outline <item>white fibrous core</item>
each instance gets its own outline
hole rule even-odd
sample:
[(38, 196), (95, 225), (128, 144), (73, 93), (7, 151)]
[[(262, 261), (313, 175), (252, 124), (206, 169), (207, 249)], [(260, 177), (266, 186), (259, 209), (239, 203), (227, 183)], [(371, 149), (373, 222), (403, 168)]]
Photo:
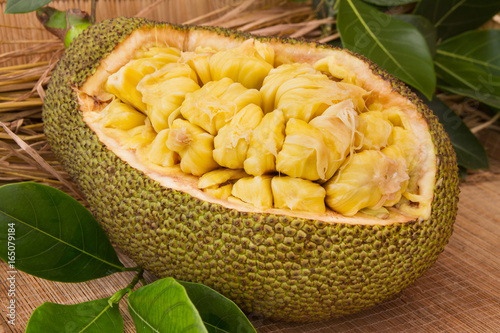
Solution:
[(251, 211), (263, 211), (313, 215), (327, 220), (333, 216), (387, 219), (400, 215), (412, 218), (428, 218), (434, 178), (425, 175), (432, 171), (432, 160), (427, 151), (429, 139), (420, 140), (427, 127), (414, 107), (399, 95), (401, 102), (395, 102), (382, 95), (375, 84), (366, 84), (371, 77), (387, 83), (370, 72), (364, 76), (353, 70), (335, 54), (302, 59), (280, 55), (273, 45), (251, 39), (228, 49), (218, 49), (207, 46), (186, 50), (167, 45), (139, 46), (134, 52), (132, 59), (108, 76), (102, 84), (103, 96), (109, 96), (96, 107), (83, 108), (84, 118), (104, 142), (119, 155), (150, 175), (204, 199)]

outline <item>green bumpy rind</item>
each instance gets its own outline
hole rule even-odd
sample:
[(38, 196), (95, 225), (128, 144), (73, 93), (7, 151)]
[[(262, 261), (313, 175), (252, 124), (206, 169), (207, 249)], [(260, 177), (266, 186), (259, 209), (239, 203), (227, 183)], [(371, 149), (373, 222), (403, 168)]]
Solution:
[[(372, 64), (373, 71), (393, 83), (393, 87), (414, 102), (429, 124), (438, 160), (437, 182), (430, 220), (384, 226), (329, 224), (320, 221), (265, 214), (249, 214), (201, 201), (186, 194), (163, 187), (118, 158), (101, 144), (96, 136), (83, 122), (73, 87), (81, 86), (94, 71), (102, 58), (109, 54), (120, 41), (137, 28), (159, 24), (141, 19), (120, 18), (103, 22), (84, 31), (63, 56), (52, 77), (46, 96), (43, 111), (46, 135), (54, 152), (86, 197), (93, 213), (100, 222), (112, 241), (138, 264), (160, 277), (170, 276), (182, 280), (202, 283), (215, 289), (234, 301), (246, 312), (286, 321), (310, 321), (326, 319), (356, 312), (384, 301), (397, 294), (423, 274), (435, 262), (451, 235), (458, 202), (458, 175), (455, 154), (447, 136), (433, 113), (398, 81)], [(202, 28), (228, 35), (229, 31), (213, 28)], [(176, 29), (193, 29), (193, 27), (175, 26)], [(287, 39), (285, 43), (305, 43)]]

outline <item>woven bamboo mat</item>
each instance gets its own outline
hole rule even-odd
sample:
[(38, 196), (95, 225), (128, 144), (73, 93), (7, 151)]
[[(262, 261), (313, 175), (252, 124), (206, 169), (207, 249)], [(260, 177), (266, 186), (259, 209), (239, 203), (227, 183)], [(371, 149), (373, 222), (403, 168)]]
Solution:
[[(461, 184), (459, 211), (453, 234), (449, 243), (434, 265), (417, 281), (394, 299), (375, 307), (354, 315), (330, 321), (304, 324), (298, 323), (292, 324), (268, 321), (258, 317), (249, 317), (259, 333), (334, 332), (362, 333), (369, 332), (424, 332), (428, 333), (441, 332), (500, 332), (500, 204), (500, 159), (492, 159), (491, 172), (471, 176), (468, 181)], [(5, 332), (23, 332), (30, 315), (35, 308), (46, 301), (67, 304), (72, 304), (110, 296), (117, 290), (125, 287), (132, 280), (133, 272), (121, 273), (86, 283), (70, 284), (50, 282), (19, 272), (16, 275), (16, 326), (3, 323)], [(7, 288), (8, 266), (1, 261), (0, 268), (0, 286), (1, 316), (6, 321)], [(127, 312), (124, 300), (119, 304), (125, 319), (125, 332), (135, 332), (132, 321)], [(134, 265), (126, 257), (120, 256), (126, 265)], [(149, 275), (145, 277), (149, 283), (155, 279)]]

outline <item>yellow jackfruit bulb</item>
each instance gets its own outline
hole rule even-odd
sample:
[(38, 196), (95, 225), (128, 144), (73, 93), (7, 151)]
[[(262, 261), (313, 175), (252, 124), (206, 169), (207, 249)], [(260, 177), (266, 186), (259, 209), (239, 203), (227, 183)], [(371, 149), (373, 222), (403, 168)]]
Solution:
[(199, 89), (196, 73), (186, 64), (171, 63), (165, 66), (161, 69), (151, 74), (145, 76), (137, 85), (137, 90), (143, 95), (142, 99), (146, 106), (146, 113), (151, 120), (154, 129), (158, 132), (169, 127), (168, 119), (171, 114), (182, 105), (186, 94), (195, 91)]
[(363, 150), (368, 149), (380, 150), (387, 146), (393, 127), (390, 122), (385, 119), (385, 115), (383, 113), (375, 111), (368, 111), (359, 115), (359, 121), (358, 130), (355, 136), (355, 146), (359, 149)]
[(226, 184), (219, 187), (217, 186), (205, 188), (204, 191), (209, 194), (217, 198), (225, 200), (229, 198), (231, 194), (233, 187), (233, 183), (228, 183), (230, 184)]
[(358, 115), (354, 107), (353, 101), (349, 99), (329, 107), (322, 115), (310, 120), (309, 125), (321, 131), (325, 143), (329, 151), (328, 167), (322, 180), (326, 180), (330, 179), (342, 164), (349, 154), (354, 151), (354, 137), (358, 124)]
[(290, 119), (286, 126), (286, 136), (281, 151), (278, 153), (276, 161), (276, 170), (289, 176), (302, 178), (310, 180), (326, 180), (326, 174), (329, 168), (330, 152), (324, 141), (323, 136), (320, 130), (299, 119)]
[(153, 73), (169, 63), (175, 62), (178, 60), (178, 56), (172, 55), (159, 55), (151, 57), (132, 60), (115, 73), (109, 76), (107, 80), (104, 84), (104, 90), (114, 95), (124, 102), (134, 107), (140, 111), (145, 112), (146, 110), (146, 105), (142, 99), (142, 94), (136, 88), (138, 83), (143, 79), (145, 75)]
[(349, 83), (343, 82), (336, 82), (336, 86), (339, 90), (337, 93), (337, 101), (341, 101), (347, 99), (352, 99), (354, 103), (355, 107), (358, 112), (363, 112), (366, 108), (365, 100), (369, 97), (369, 92), (363, 88), (357, 85)]
[(401, 127), (405, 129), (409, 129), (411, 128), (410, 121), (406, 115), (400, 109), (393, 107), (394, 108), (390, 108), (382, 110), (382, 113), (386, 118), (393, 126), (397, 126)]
[(234, 181), (244, 177), (249, 177), (243, 170), (237, 170), (224, 168), (220, 168), (206, 173), (199, 178), (198, 183), (198, 187), (202, 189), (206, 192), (220, 199), (227, 199), (231, 194), (232, 189)]
[(198, 181), (198, 187), (202, 189), (220, 186), (220, 185), (232, 180), (236, 180), (244, 177), (248, 177), (248, 174), (241, 169), (234, 169), (220, 168), (215, 170), (208, 172), (201, 176)]
[(202, 128), (212, 135), (216, 135), (218, 131), (236, 115), (236, 113), (249, 104), (253, 103), (260, 106), (261, 102), (261, 98), (259, 92), (254, 89), (247, 89), (242, 84), (235, 82), (229, 78), (224, 78), (218, 81), (212, 81), (204, 85), (199, 89), (187, 95), (180, 109), (182, 116), (190, 122)]
[(276, 110), (265, 115), (258, 126), (256, 127), (251, 136), (246, 158), (244, 162), (244, 168), (247, 173), (256, 176), (276, 171), (276, 158), (283, 145), (285, 134), (285, 125), (283, 112), (280, 110)]
[(418, 149), (418, 143), (415, 138), (410, 131), (403, 128), (399, 126), (394, 126), (388, 139), (388, 146), (395, 145), (400, 147), (407, 162), (407, 164), (410, 169), (416, 167), (417, 161), (417, 157), (419, 156)]
[(260, 42), (261, 41), (255, 40), (254, 41), (254, 45), (255, 49), (259, 56), (274, 67), (275, 57), (275, 51), (273, 47), (268, 44)]
[(383, 206), (387, 202), (392, 201), (401, 191), (402, 187), (409, 177), (403, 168), (396, 161), (379, 151), (373, 150), (365, 150), (351, 156), (341, 167), (335, 176), (324, 185), (326, 192), (326, 202), (329, 207), (335, 211), (347, 216), (353, 216), (360, 210), (364, 208), (377, 209)]
[(153, 141), (157, 134), (154, 130), (150, 123), (148, 119), (146, 119), (145, 124), (131, 129), (125, 132), (128, 134), (123, 138), (122, 147), (126, 149), (139, 149), (150, 144)]
[(180, 62), (188, 64), (197, 74), (200, 85), (203, 85), (213, 80), (210, 71), (209, 60), (211, 56), (216, 52), (211, 49), (206, 50), (202, 49), (198, 49), (193, 52), (183, 52), (180, 58)]
[(269, 175), (263, 175), (265, 176), (248, 177), (242, 178), (237, 181), (233, 186), (232, 191), (232, 195), (237, 198), (244, 202), (249, 203), (260, 209), (267, 209), (273, 207), (273, 197), (271, 185), (271, 181), (273, 177)]
[(395, 126), (392, 131), (389, 141), (389, 145), (386, 149), (396, 146), (400, 148), (405, 159), (410, 179), (406, 189), (403, 193), (403, 196), (410, 201), (417, 202), (423, 202), (424, 198), (421, 197), (419, 192), (418, 177), (416, 176), (419, 170), (420, 164), (420, 158), (418, 142), (409, 130), (404, 129), (403, 127)]
[(337, 55), (332, 55), (321, 59), (315, 62), (313, 66), (316, 70), (326, 73), (332, 77), (347, 83), (356, 84), (357, 80), (355, 74), (344, 65), (341, 59), (338, 59)]
[(260, 90), (262, 97), (262, 107), (265, 113), (273, 111), (276, 107), (275, 105), (276, 93), (281, 85), (288, 80), (304, 74), (320, 74), (308, 64), (300, 63), (293, 63), (291, 64), (284, 64), (272, 69), (266, 77)]
[[(255, 40), (251, 39), (246, 41), (239, 46), (235, 48), (217, 52), (209, 60), (211, 76), (213, 80), (220, 80), (225, 77), (231, 78), (233, 81), (238, 82), (249, 89), (260, 89), (264, 79), (273, 67), (273, 64), (266, 61), (266, 56), (269, 60), (271, 56), (266, 54), (263, 50), (264, 46), (262, 43), (259, 47), (259, 51), (255, 48)], [(267, 51), (275, 54), (270, 46)], [(272, 57), (274, 59), (274, 54)]]
[(274, 203), (274, 207), (298, 211), (321, 212), (326, 212), (325, 201), (326, 191), (322, 186), (311, 181), (299, 178), (274, 176), (271, 183)]
[(160, 131), (154, 139), (151, 144), (148, 148), (146, 154), (146, 158), (151, 162), (158, 165), (166, 167), (167, 166), (173, 166), (179, 162), (179, 157), (177, 153), (171, 150), (167, 147), (166, 142), (168, 138), (169, 129), (165, 129)]
[(263, 117), (263, 113), (260, 107), (254, 104), (249, 104), (238, 112), (231, 120), (231, 121), (220, 129), (214, 140), (214, 148), (213, 154), (214, 160), (220, 165), (232, 169), (243, 169), (249, 145), (253, 131), (261, 121)]
[(181, 119), (176, 119), (173, 123), (168, 134), (166, 144), (169, 149), (178, 153), (181, 157), (180, 166), (182, 171), (196, 176), (200, 176), (220, 166), (214, 161), (212, 156), (213, 146), (213, 136), (207, 133), (199, 127)]
[(106, 106), (101, 112), (102, 117), (101, 121), (104, 127), (111, 128), (115, 128), (123, 130), (129, 130), (138, 126), (146, 124), (145, 123), (146, 116), (129, 105), (124, 103), (117, 99), (114, 99), (111, 103)]
[[(405, 173), (409, 175), (409, 172), (406, 158), (404, 150), (401, 145), (391, 145), (381, 150), (381, 152), (390, 158), (397, 163), (397, 169), (395, 173), (399, 175)], [(400, 201), (402, 195), (406, 190), (409, 182), (409, 178), (401, 182), (401, 189), (394, 193), (394, 197), (392, 199), (388, 198), (384, 205), (385, 206), (392, 206), (396, 204)]]
[(324, 74), (304, 74), (288, 80), (281, 85), (276, 92), (275, 103), (275, 108), (282, 110), (286, 120), (293, 118), (303, 120), (307, 122), (314, 117), (321, 114), (329, 106), (333, 104), (335, 100), (340, 99), (336, 96), (338, 91), (336, 83), (330, 80)]

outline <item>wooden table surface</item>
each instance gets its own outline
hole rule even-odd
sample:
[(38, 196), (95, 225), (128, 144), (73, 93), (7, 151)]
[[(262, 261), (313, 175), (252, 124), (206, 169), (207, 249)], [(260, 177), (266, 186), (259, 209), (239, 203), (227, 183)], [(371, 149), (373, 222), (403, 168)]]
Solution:
[[(250, 318), (259, 333), (298, 332), (350, 332), (354, 333), (375, 332), (500, 332), (500, 160), (492, 159), (490, 172), (473, 176), (461, 184), (461, 190), (458, 215), (453, 234), (449, 243), (434, 265), (415, 283), (395, 298), (385, 303), (357, 314), (330, 321), (304, 324), (298, 323), (293, 324), (273, 322), (256, 317)], [(4, 332), (24, 332), (25, 326), (33, 310), (46, 301), (67, 304), (75, 303), (111, 296), (113, 292), (126, 286), (132, 279), (133, 273), (129, 272), (121, 273), (86, 283), (74, 284), (55, 283), (36, 278), (20, 272), (16, 273), (16, 326), (7, 324), (7, 290), (8, 266), (2, 261), (0, 267), (0, 292), (2, 324)], [(123, 299), (120, 306), (125, 319), (125, 332), (136, 332), (128, 313)], [(125, 264), (133, 265), (127, 258), (120, 256)], [(154, 277), (146, 276), (148, 282), (154, 281)]]

